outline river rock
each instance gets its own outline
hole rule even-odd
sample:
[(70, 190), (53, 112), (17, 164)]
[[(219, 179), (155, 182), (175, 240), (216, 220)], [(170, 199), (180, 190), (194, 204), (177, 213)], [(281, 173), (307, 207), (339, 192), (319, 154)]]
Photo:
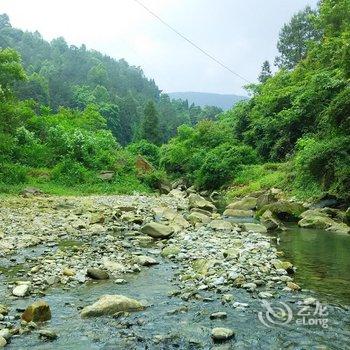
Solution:
[(277, 201), (276, 195), (271, 192), (273, 191), (270, 190), (260, 195), (257, 199), (256, 207), (258, 211), (259, 210), (263, 207), (269, 204), (273, 203)]
[(62, 271), (63, 275), (69, 277), (71, 277), (75, 275), (76, 273), (74, 269), (71, 269), (67, 267), (65, 267)]
[(226, 209), (223, 214), (223, 216), (230, 217), (253, 217), (254, 214), (252, 210), (246, 210), (230, 209)]
[(137, 256), (136, 259), (137, 263), (141, 265), (142, 266), (150, 266), (159, 264), (160, 263), (156, 260), (154, 258), (142, 255), (141, 256)]
[(267, 228), (264, 226), (260, 224), (252, 223), (245, 223), (241, 225), (243, 226), (243, 228), (247, 231), (251, 231), (263, 234), (267, 233)]
[(98, 178), (103, 181), (111, 181), (114, 177), (115, 173), (112, 171), (102, 171), (98, 174)]
[(197, 212), (193, 212), (187, 217), (188, 221), (194, 225), (194, 224), (199, 223), (207, 224), (209, 223), (211, 219), (207, 215)]
[(139, 301), (127, 297), (122, 295), (104, 295), (97, 301), (93, 304), (85, 307), (81, 312), (81, 317), (93, 317), (105, 315), (112, 315), (118, 312), (124, 312), (139, 311), (144, 309), (144, 307)]
[(350, 225), (350, 207), (346, 210), (344, 218), (344, 222), (348, 225)]
[(308, 210), (301, 214), (302, 219), (298, 222), (299, 227), (309, 228), (322, 229), (326, 229), (331, 226), (334, 222), (327, 214), (323, 212), (319, 209), (310, 209), (312, 210)]
[(195, 272), (200, 275), (204, 276), (208, 273), (208, 269), (212, 266), (214, 262), (210, 260), (204, 259), (198, 259), (192, 262), (192, 267)]
[(184, 219), (182, 215), (179, 214), (175, 216), (175, 217), (172, 221), (173, 224), (180, 226), (180, 228), (189, 228), (191, 226), (189, 222), (185, 219)]
[(273, 264), (276, 270), (281, 269), (285, 270), (289, 273), (294, 273), (294, 269), (293, 264), (287, 261), (274, 261)]
[(108, 273), (104, 270), (96, 268), (88, 268), (87, 271), (86, 275), (91, 278), (97, 280), (105, 280), (109, 279), (109, 277)]
[(274, 215), (279, 219), (283, 221), (298, 221), (300, 218), (302, 213), (306, 210), (303, 206), (302, 204), (294, 202), (282, 201), (277, 201), (279, 202), (272, 203), (264, 206), (259, 210), (257, 214), (259, 217), (264, 214), (265, 211), (270, 210), (272, 213)]
[(334, 222), (330, 227), (326, 229), (328, 231), (341, 234), (350, 234), (350, 228), (347, 224), (343, 223)]
[(226, 319), (227, 317), (227, 313), (225, 312), (215, 312), (217, 313), (213, 313), (210, 315), (210, 319)]
[(101, 224), (105, 222), (105, 217), (103, 213), (93, 213), (90, 218), (90, 224), (96, 224), (100, 223)]
[(161, 255), (164, 257), (174, 256), (178, 254), (181, 250), (179, 246), (175, 245), (170, 245), (168, 246), (163, 248)]
[(118, 274), (116, 273), (121, 273), (125, 272), (125, 265), (120, 262), (108, 259), (108, 257), (104, 257), (103, 259), (102, 257), (102, 262), (105, 269), (110, 272), (113, 273)]
[(259, 298), (264, 299), (269, 299), (273, 297), (273, 294), (269, 292), (263, 291), (262, 292), (258, 292), (260, 293), (258, 294)]
[(168, 238), (174, 233), (174, 229), (170, 226), (168, 226), (154, 222), (150, 222), (142, 227), (141, 231), (146, 234), (153, 238), (157, 238), (162, 239)]
[(320, 209), (314, 209), (308, 210), (301, 214), (302, 219), (298, 223), (299, 227), (307, 228), (324, 229), (332, 232), (341, 233), (350, 233), (350, 227), (344, 223), (337, 221), (330, 217), (332, 214), (337, 220), (343, 219), (339, 213), (333, 209), (329, 208), (324, 208)]
[(317, 299), (312, 297), (309, 297), (305, 299), (302, 302), (303, 305), (311, 306), (315, 306), (317, 303)]
[(212, 221), (211, 221), (210, 225), (209, 225), (212, 229), (217, 230), (229, 231), (232, 230), (233, 226), (230, 222), (222, 220), (214, 220)]
[(0, 314), (3, 315), (7, 315), (9, 310), (8, 307), (2, 304), (0, 304)]
[(214, 341), (218, 342), (228, 340), (234, 337), (234, 333), (235, 334), (233, 330), (228, 328), (223, 328), (220, 327), (212, 329), (211, 336)]
[(186, 195), (186, 193), (178, 189), (172, 189), (169, 193), (169, 195), (174, 197), (180, 199), (184, 198)]
[(245, 197), (238, 201), (236, 201), (232, 203), (227, 206), (227, 209), (250, 210), (252, 210), (256, 208), (257, 202), (257, 198), (251, 197)]
[(51, 312), (49, 304), (47, 302), (39, 300), (28, 306), (22, 315), (21, 318), (27, 322), (42, 322), (47, 321), (51, 319)]
[(293, 282), (287, 282), (287, 287), (291, 289), (293, 291), (297, 291), (301, 290), (300, 286), (297, 284)]
[(42, 338), (52, 341), (56, 339), (57, 339), (58, 335), (57, 334), (54, 330), (50, 329), (42, 329), (38, 331), (39, 337)]
[(28, 282), (29, 283), (24, 283), (17, 286), (13, 289), (12, 293), (13, 295), (18, 297), (22, 297), (26, 296), (29, 292), (30, 287), (30, 283)]
[(27, 187), (20, 193), (23, 197), (27, 198), (35, 196), (39, 196), (43, 195), (43, 193), (40, 189), (32, 187)]
[(7, 344), (7, 342), (5, 338), (1, 336), (0, 337), (0, 348), (4, 348)]
[(270, 210), (266, 210), (262, 215), (260, 218), (260, 221), (266, 228), (268, 230), (284, 229), (282, 222), (276, 218)]
[(3, 328), (5, 329), (1, 329), (0, 332), (0, 337), (2, 337), (6, 339), (7, 340), (9, 340), (10, 339), (12, 335), (9, 329), (7, 328)]
[(215, 205), (207, 200), (201, 196), (197, 194), (190, 194), (188, 198), (189, 202), (189, 208), (198, 208), (206, 210), (212, 212), (216, 210), (216, 209)]

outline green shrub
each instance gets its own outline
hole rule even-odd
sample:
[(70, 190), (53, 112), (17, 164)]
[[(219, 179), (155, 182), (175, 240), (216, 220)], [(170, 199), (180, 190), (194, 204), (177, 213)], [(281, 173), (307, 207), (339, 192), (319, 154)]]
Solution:
[(63, 184), (69, 186), (85, 183), (92, 179), (93, 179), (93, 175), (80, 163), (69, 158), (59, 163), (53, 168), (52, 175), (53, 180), (58, 183)]
[(166, 173), (162, 170), (156, 170), (149, 172), (139, 176), (140, 180), (149, 187), (153, 189), (160, 189), (161, 184), (166, 183), (168, 182)]
[(257, 156), (254, 150), (250, 146), (242, 145), (231, 146), (230, 144), (223, 144), (211, 150), (206, 156), (205, 159), (196, 176), (196, 184), (200, 187), (213, 189), (220, 187), (226, 183), (241, 169), (242, 165), (255, 163), (259, 162)]
[(140, 140), (140, 141), (130, 144), (126, 149), (132, 153), (136, 155), (141, 155), (145, 157), (148, 160), (155, 166), (159, 165), (160, 155), (160, 148), (156, 145), (151, 143), (146, 140)]
[(273, 188), (271, 187), (288, 189), (288, 178), (289, 170), (288, 172), (289, 165), (284, 163), (264, 163), (266, 164), (249, 165), (245, 165), (235, 174), (231, 188), (228, 194), (229, 198), (239, 197), (253, 192)]
[(350, 136), (342, 136), (340, 137), (328, 138), (324, 139), (308, 138), (301, 139), (298, 143), (298, 151), (294, 160), (296, 174), (295, 185), (296, 189), (307, 191), (311, 189), (314, 193), (319, 194), (323, 192), (327, 192), (335, 195), (341, 198), (348, 198), (350, 195)]
[(21, 165), (15, 164), (0, 164), (0, 182), (7, 184), (14, 184), (25, 183), (27, 180), (27, 168)]

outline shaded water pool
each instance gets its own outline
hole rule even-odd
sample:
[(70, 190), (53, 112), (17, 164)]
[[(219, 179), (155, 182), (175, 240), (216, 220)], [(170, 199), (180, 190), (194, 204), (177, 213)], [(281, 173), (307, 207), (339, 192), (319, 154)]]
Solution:
[(322, 230), (310, 229), (304, 229), (297, 226), (289, 226), (287, 231), (275, 233), (278, 249), (285, 253), (284, 259), (290, 261), (297, 267), (297, 271), (294, 277), (295, 282), (299, 284), (304, 288), (309, 289), (316, 292), (319, 297), (331, 302), (350, 305), (350, 235), (342, 234), (338, 234)]

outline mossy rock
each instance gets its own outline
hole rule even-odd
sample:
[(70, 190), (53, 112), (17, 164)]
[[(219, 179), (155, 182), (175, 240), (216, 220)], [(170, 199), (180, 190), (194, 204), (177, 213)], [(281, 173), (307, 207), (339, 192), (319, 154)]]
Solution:
[(280, 220), (284, 221), (293, 222), (298, 221), (300, 218), (302, 213), (306, 210), (303, 206), (303, 205), (298, 203), (292, 202), (280, 201), (278, 202), (272, 203), (264, 206), (257, 212), (257, 216), (259, 217), (263, 215), (265, 211), (269, 210), (274, 215)]
[(180, 251), (180, 247), (175, 245), (170, 245), (162, 249), (161, 256), (165, 257), (174, 256), (172, 255), (177, 255)]

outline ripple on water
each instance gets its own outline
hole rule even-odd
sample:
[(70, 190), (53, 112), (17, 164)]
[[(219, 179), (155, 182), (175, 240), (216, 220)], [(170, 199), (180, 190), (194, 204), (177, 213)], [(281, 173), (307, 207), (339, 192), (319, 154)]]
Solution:
[[(58, 288), (49, 290), (45, 298), (51, 306), (53, 317), (47, 326), (54, 328), (60, 337), (52, 343), (42, 342), (34, 333), (14, 339), (7, 349), (25, 349), (30, 348), (42, 350), (71, 349), (78, 350), (97, 349), (209, 349), (213, 346), (210, 336), (211, 329), (215, 327), (227, 327), (235, 329), (236, 337), (231, 343), (235, 348), (250, 349), (289, 349), (314, 348), (318, 345), (325, 345), (329, 349), (344, 349), (349, 346), (350, 332), (348, 321), (348, 311), (331, 307), (329, 317), (329, 329), (301, 326), (291, 323), (286, 326), (278, 325), (268, 328), (259, 321), (257, 312), (262, 309), (259, 299), (253, 299), (250, 293), (237, 289), (232, 290), (236, 301), (249, 303), (250, 307), (244, 310), (234, 309), (231, 304), (221, 305), (221, 296), (202, 291), (202, 296), (211, 296), (212, 302), (193, 301), (185, 302), (180, 299), (166, 296), (175, 287), (170, 280), (176, 267), (164, 261), (160, 265), (144, 270), (140, 274), (124, 276), (128, 283), (123, 285), (117, 285), (112, 280), (89, 283), (67, 291)], [(152, 304), (144, 311), (132, 314), (128, 317), (119, 318), (105, 317), (85, 319), (80, 318), (78, 309), (93, 302), (103, 294), (123, 294)], [(302, 294), (281, 296), (278, 300), (287, 302), (296, 313), (297, 307), (294, 301), (302, 299)], [(229, 317), (223, 320), (210, 320), (210, 314), (219, 311), (225, 311)], [(12, 304), (16, 307), (24, 307), (35, 298), (18, 299)], [(187, 304), (188, 312), (169, 315), (168, 311), (178, 308)], [(125, 338), (126, 334), (134, 337), (131, 343), (126, 343)], [(161, 334), (160, 343), (154, 341)]]

